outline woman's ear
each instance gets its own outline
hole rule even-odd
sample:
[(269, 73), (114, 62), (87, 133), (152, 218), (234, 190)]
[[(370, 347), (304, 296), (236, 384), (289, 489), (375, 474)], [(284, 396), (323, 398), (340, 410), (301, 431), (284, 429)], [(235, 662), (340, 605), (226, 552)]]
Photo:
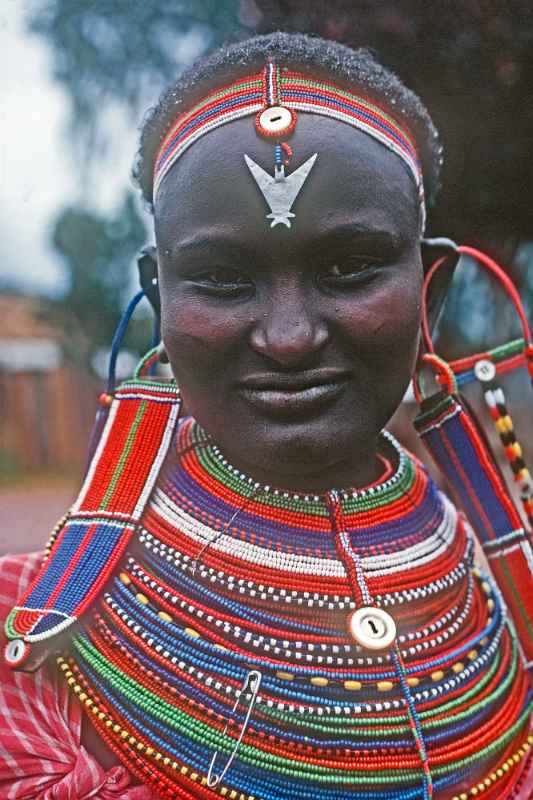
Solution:
[(424, 271), (424, 275), (427, 276), (432, 266), (438, 262), (443, 262), (435, 272), (428, 286), (426, 298), (426, 309), (429, 331), (433, 331), (436, 327), (443, 308), (446, 295), (450, 285), (460, 256), (457, 245), (450, 239), (442, 237), (421, 240), (421, 252)]
[(158, 320), (160, 317), (160, 302), (156, 248), (153, 246), (147, 246), (140, 251), (137, 262), (139, 273), (140, 284), (151, 305)]

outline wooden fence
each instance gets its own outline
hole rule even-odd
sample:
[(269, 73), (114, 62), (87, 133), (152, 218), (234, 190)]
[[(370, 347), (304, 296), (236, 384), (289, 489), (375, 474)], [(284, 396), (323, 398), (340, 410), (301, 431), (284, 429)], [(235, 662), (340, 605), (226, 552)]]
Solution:
[(97, 406), (98, 395), (101, 390), (100, 383), (89, 374), (69, 365), (64, 365), (51, 371), (17, 372), (0, 371), (0, 468), (10, 471), (29, 471), (46, 470), (62, 472), (72, 469), (81, 470), (85, 464), (88, 439)]

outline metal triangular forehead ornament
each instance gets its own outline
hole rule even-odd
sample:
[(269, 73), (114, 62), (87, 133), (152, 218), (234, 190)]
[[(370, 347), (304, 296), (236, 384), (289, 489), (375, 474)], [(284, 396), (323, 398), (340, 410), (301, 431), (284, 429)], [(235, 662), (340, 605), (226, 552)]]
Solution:
[(271, 229), (279, 224), (291, 228), (291, 221), (295, 216), (291, 209), (318, 157), (316, 152), (289, 175), (285, 172), (293, 152), (285, 139), (291, 136), (296, 126), (297, 116), (294, 110), (283, 105), (281, 88), (280, 67), (268, 61), (263, 75), (264, 85), (263, 99), (264, 103), (262, 110), (256, 115), (255, 124), (257, 133), (264, 138), (275, 141), (273, 175), (261, 167), (248, 155), (244, 155), (245, 161), (270, 210), (267, 219), (271, 220)]
[(315, 153), (298, 168), (289, 175), (285, 175), (285, 168), (283, 164), (279, 167), (275, 164), (273, 176), (268, 173), (248, 156), (244, 155), (245, 161), (268, 205), (271, 213), (267, 214), (267, 219), (271, 219), (271, 228), (279, 224), (283, 224), (287, 227), (291, 228), (291, 219), (296, 216), (291, 211), (292, 206), (311, 170), (319, 154)]

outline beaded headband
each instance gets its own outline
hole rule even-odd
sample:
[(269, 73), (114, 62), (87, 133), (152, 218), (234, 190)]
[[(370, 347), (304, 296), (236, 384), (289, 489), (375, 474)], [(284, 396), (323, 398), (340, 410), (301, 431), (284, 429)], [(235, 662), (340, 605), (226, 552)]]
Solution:
[[(260, 135), (276, 140), (276, 165), (287, 164), (286, 156), (290, 157), (291, 149), (280, 140), (289, 137), (294, 129), (298, 111), (328, 116), (351, 125), (368, 134), (399, 156), (408, 169), (418, 189), (422, 219), (425, 220), (425, 203), (421, 164), (412, 135), (386, 111), (374, 102), (327, 81), (316, 79), (269, 62), (260, 72), (238, 80), (211, 93), (191, 109), (179, 115), (167, 134), (158, 151), (154, 167), (154, 201), (164, 178), (178, 159), (198, 138), (220, 126), (239, 118), (255, 114), (256, 129)], [(264, 121), (264, 114), (270, 107), (281, 113)]]

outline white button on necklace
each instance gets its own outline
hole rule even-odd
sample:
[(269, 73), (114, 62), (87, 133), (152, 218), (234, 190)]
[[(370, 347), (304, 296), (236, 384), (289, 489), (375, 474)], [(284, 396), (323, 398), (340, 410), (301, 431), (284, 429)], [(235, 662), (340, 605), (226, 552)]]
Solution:
[(366, 649), (375, 650), (384, 650), (391, 646), (396, 638), (396, 625), (392, 616), (380, 608), (376, 607), (362, 607), (353, 612), (348, 619), (349, 632), (358, 645)]

